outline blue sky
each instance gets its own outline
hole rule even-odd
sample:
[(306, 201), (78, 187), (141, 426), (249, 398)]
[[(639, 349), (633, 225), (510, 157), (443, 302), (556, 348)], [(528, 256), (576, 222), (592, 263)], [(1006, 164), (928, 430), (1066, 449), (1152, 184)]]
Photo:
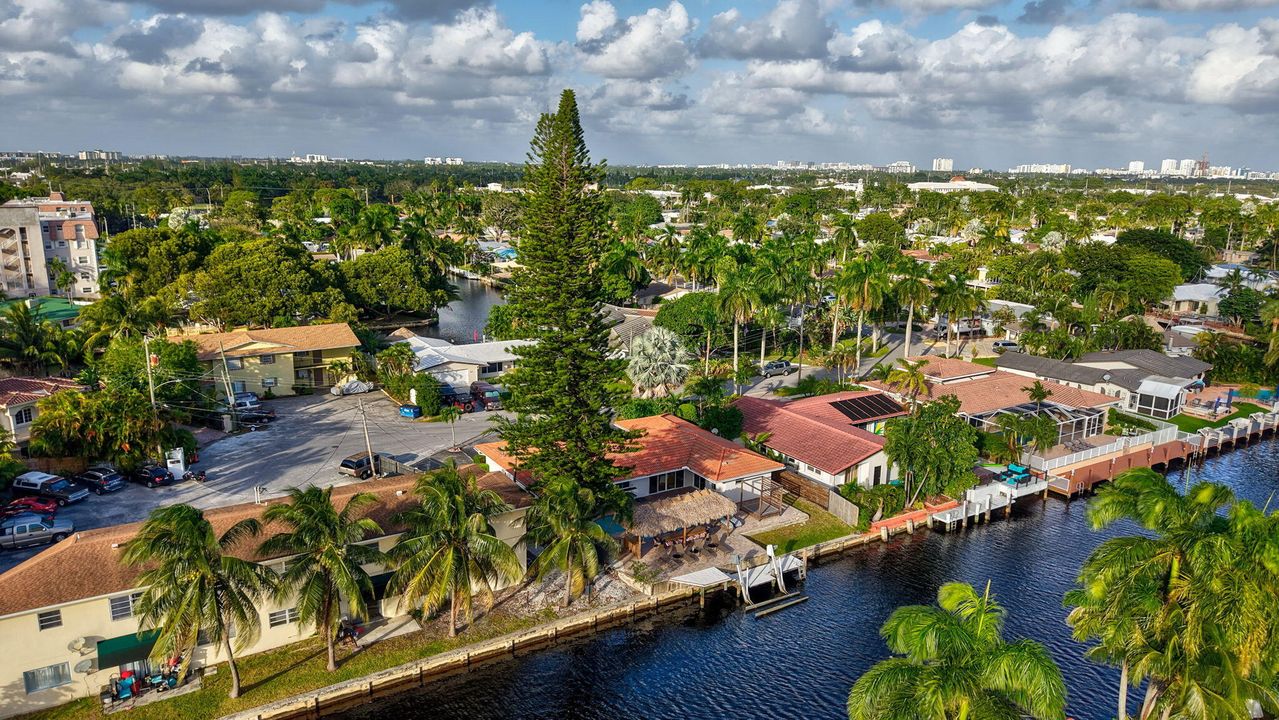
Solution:
[(550, 108), (562, 87), (575, 88), (594, 155), (619, 163), (767, 162), (782, 159), (884, 163), (903, 158), (924, 166), (935, 156), (954, 157), (957, 167), (1005, 168), (1021, 162), (1067, 162), (1088, 168), (1209, 155), (1214, 164), (1279, 170), (1279, 0), (612, 0), (525, 2), (470, 0), (344, 0), (0, 0), (0, 95), (11, 109), (4, 144), (17, 149), (75, 150), (96, 146), (133, 153), (280, 155), (303, 153), (382, 158), (458, 155), (477, 160), (521, 160), (538, 113)]

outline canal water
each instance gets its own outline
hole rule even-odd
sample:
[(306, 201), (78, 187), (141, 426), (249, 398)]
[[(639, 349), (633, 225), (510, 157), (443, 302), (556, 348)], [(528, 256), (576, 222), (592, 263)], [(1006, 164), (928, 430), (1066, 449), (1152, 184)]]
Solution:
[(451, 277), (450, 282), (458, 289), (459, 299), (440, 309), (438, 324), (424, 331), (426, 335), (447, 340), (456, 344), (476, 342), (481, 339), (491, 306), (504, 304), (501, 292), (481, 282), (461, 277)]
[[(1010, 611), (1005, 636), (1032, 638), (1045, 644), (1062, 668), (1069, 690), (1069, 715), (1079, 720), (1105, 720), (1114, 716), (1118, 671), (1083, 661), (1084, 646), (1071, 640), (1061, 600), (1083, 560), (1104, 537), (1135, 531), (1133, 526), (1115, 526), (1100, 534), (1086, 527), (1086, 501), (1023, 499), (1009, 518), (950, 534), (923, 532), (867, 547), (811, 570), (803, 590), (812, 600), (758, 620), (737, 610), (693, 610), (598, 634), (573, 643), (490, 666), (349, 712), (345, 717), (361, 720), (396, 718), (491, 720), (518, 718), (591, 720), (652, 719), (816, 720), (846, 718), (845, 703), (849, 688), (859, 675), (888, 654), (878, 630), (884, 620), (898, 605), (931, 603), (940, 584), (957, 579), (981, 587), (989, 580), (994, 593)], [(1229, 484), (1240, 497), (1262, 505), (1279, 486), (1279, 442), (1269, 440), (1206, 461), (1192, 476)], [(1184, 479), (1180, 470), (1169, 477), (1178, 484)], [(1134, 690), (1129, 707), (1141, 699)]]

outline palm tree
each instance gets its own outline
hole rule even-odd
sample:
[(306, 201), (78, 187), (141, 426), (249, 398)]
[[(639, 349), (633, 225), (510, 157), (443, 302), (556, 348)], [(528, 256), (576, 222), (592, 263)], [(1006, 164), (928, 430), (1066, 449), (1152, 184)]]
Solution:
[(1037, 720), (1056, 720), (1064, 717), (1065, 687), (1060, 671), (1043, 645), (1029, 640), (1004, 641), (1002, 634), (1006, 610), (990, 597), (989, 582), (983, 596), (965, 583), (947, 583), (938, 590), (938, 606), (903, 606), (892, 613), (880, 631), (895, 657), (879, 662), (856, 681), (847, 700), (849, 720), (894, 720), (900, 718), (926, 718), (933, 720), (1033, 717)]
[(912, 342), (913, 318), (917, 307), (928, 303), (932, 297), (932, 289), (928, 282), (926, 270), (923, 264), (913, 259), (905, 258), (896, 268), (896, 277), (892, 292), (898, 304), (908, 308), (907, 322), (903, 347), (903, 357), (911, 356)]
[(446, 404), (441, 407), (438, 415), (440, 421), (448, 423), (451, 434), (451, 441), (450, 450), (458, 449), (458, 445), (456, 441), (455, 426), (456, 421), (461, 418), (463, 412), (461, 408), (451, 404)]
[(38, 372), (42, 374), (47, 365), (60, 364), (55, 349), (50, 345), (56, 326), (52, 323), (41, 318), (39, 313), (22, 302), (14, 302), (0, 316), (0, 361), (14, 366), (28, 373)]
[(353, 243), (367, 250), (374, 250), (394, 244), (397, 239), (398, 217), (394, 208), (388, 205), (376, 204), (367, 207), (361, 211), (355, 222), (349, 229), (349, 235)]
[(309, 485), (306, 489), (291, 488), (287, 503), (271, 505), (262, 516), (266, 523), (277, 523), (286, 529), (267, 539), (259, 549), (260, 555), (267, 557), (290, 556), (279, 580), (276, 599), (282, 602), (295, 602), (300, 622), (314, 625), (324, 638), (327, 651), (327, 670), (335, 671), (335, 634), (340, 617), (341, 603), (344, 598), (352, 615), (368, 617), (366, 598), (374, 594), (371, 578), (363, 566), (384, 561), (384, 556), (376, 547), (362, 544), (369, 536), (381, 534), (381, 529), (375, 521), (362, 515), (369, 507), (380, 502), (375, 494), (356, 493), (339, 512), (332, 502), (332, 486), (324, 489)]
[(627, 360), (627, 373), (634, 385), (636, 395), (642, 398), (665, 397), (685, 383), (690, 371), (691, 355), (678, 335), (664, 327), (654, 327), (647, 332), (634, 338), (630, 345)]
[(902, 358), (897, 361), (897, 367), (892, 368), (887, 374), (886, 381), (901, 393), (907, 395), (910, 399), (913, 409), (917, 403), (919, 395), (929, 393), (929, 387), (927, 378), (923, 371), (923, 367), (927, 364), (927, 360), (912, 361)]
[(534, 562), (531, 569), (539, 580), (558, 570), (565, 574), (564, 608), (570, 604), (574, 595), (582, 592), (599, 572), (601, 554), (610, 551), (615, 542), (594, 519), (597, 503), (589, 489), (577, 487), (548, 486), (545, 492), (529, 511), (527, 521), (528, 531), (532, 541), (544, 544), (544, 549)]
[(859, 341), (855, 339), (850, 339), (835, 344), (825, 355), (825, 361), (828, 367), (836, 370), (838, 382), (842, 385), (847, 374), (849, 367), (853, 365), (857, 354)]
[(397, 523), (407, 528), (388, 556), (397, 568), (388, 585), (388, 593), (402, 594), (407, 604), (432, 614), (448, 600), (450, 606), (449, 637), (456, 636), (458, 609), (465, 608), (468, 626), (471, 622), (472, 594), (476, 588), (490, 597), (496, 585), (516, 581), (524, 571), (513, 549), (496, 536), (490, 518), (511, 509), (496, 492), (477, 487), (474, 478), (462, 478), (452, 463), (419, 479), (414, 490), (422, 502), (398, 516)]
[(777, 328), (785, 323), (785, 316), (776, 305), (763, 305), (757, 310), (755, 320), (760, 329), (760, 368), (765, 364), (767, 335), (771, 330), (775, 341)]
[(858, 240), (856, 229), (856, 221), (855, 216), (841, 212), (836, 218), (831, 239), (834, 245), (840, 252), (840, 264), (843, 265), (847, 260), (848, 251), (856, 247)]
[(757, 302), (755, 293), (743, 278), (734, 273), (719, 281), (718, 304), (720, 315), (732, 320), (733, 326), (733, 357), (734, 391), (739, 391), (736, 381), (739, 365), (739, 343), (740, 325), (749, 321)]
[(857, 371), (860, 375), (861, 357), (861, 343), (863, 326), (866, 315), (880, 307), (888, 294), (890, 288), (886, 265), (876, 260), (872, 259), (859, 258), (845, 266), (837, 277), (837, 295), (844, 295), (851, 309), (857, 310), (858, 318), (856, 338), (858, 342), (856, 357)]
[(261, 525), (254, 519), (240, 520), (218, 536), (201, 511), (186, 505), (175, 505), (153, 510), (135, 537), (125, 544), (121, 559), (127, 565), (144, 568), (136, 583), (146, 588), (137, 606), (141, 627), (160, 630), (155, 647), (161, 652), (180, 653), (184, 659), (180, 674), (184, 676), (201, 633), (219, 646), (226, 655), (231, 677), (230, 698), (240, 695), (240, 678), (234, 655), (255, 643), (261, 629), (257, 602), (272, 589), (275, 576), (267, 567), (229, 554), (243, 540), (258, 533)]
[(1053, 394), (1041, 381), (1037, 379), (1031, 385), (1020, 388), (1022, 392), (1025, 392), (1031, 401), (1036, 403), (1036, 411), (1040, 410), (1044, 401)]
[(952, 275), (947, 275), (934, 281), (934, 308), (938, 314), (945, 314), (947, 318), (947, 330), (945, 354), (949, 356), (957, 320), (968, 316), (982, 307), (984, 301), (979, 291), (967, 285), (965, 278)]

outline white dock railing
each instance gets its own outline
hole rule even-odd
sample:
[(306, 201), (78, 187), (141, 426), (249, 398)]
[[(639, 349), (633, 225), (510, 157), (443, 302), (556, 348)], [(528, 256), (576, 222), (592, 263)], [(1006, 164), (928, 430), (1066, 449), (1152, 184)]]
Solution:
[(1049, 459), (1044, 458), (1028, 451), (1022, 454), (1022, 464), (1034, 469), (1047, 473), (1057, 468), (1108, 455), (1122, 452), (1130, 448), (1146, 444), (1155, 446), (1178, 439), (1179, 431), (1177, 427), (1167, 423), (1151, 420), (1159, 429), (1155, 431), (1132, 436), (1126, 436), (1108, 444)]

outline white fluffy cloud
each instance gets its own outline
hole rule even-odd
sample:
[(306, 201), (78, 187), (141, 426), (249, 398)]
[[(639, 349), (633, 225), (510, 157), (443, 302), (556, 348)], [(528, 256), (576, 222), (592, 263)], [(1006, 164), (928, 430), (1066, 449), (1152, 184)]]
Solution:
[(780, 0), (766, 16), (750, 21), (744, 20), (738, 10), (734, 8), (714, 16), (707, 31), (701, 38), (697, 46), (700, 53), (708, 57), (776, 59), (796, 59), (825, 56), (827, 44), (834, 34), (834, 27), (826, 18), (816, 0)]
[(577, 31), (579, 40), (578, 48), (582, 68), (607, 78), (650, 79), (680, 74), (692, 68), (692, 56), (686, 41), (695, 26), (695, 22), (681, 3), (674, 1), (664, 8), (654, 7), (641, 14), (620, 19), (609, 0), (596, 0), (582, 7)]

